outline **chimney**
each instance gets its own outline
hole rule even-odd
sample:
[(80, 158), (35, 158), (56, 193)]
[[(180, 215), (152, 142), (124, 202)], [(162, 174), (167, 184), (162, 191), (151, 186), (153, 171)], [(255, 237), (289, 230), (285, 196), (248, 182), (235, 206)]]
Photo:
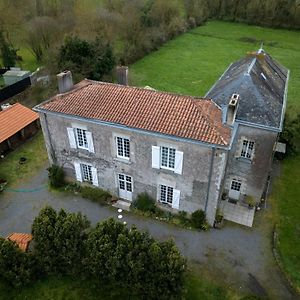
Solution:
[(58, 83), (59, 93), (65, 93), (71, 90), (73, 86), (73, 82), (72, 75), (71, 71), (64, 71), (60, 73), (57, 76)]
[(118, 84), (127, 86), (128, 84), (128, 67), (126, 66), (117, 66), (116, 70), (117, 76), (117, 82)]
[(226, 119), (226, 121), (227, 125), (232, 126), (235, 121), (235, 119), (237, 111), (239, 99), (239, 94), (234, 94), (232, 95), (227, 108)]

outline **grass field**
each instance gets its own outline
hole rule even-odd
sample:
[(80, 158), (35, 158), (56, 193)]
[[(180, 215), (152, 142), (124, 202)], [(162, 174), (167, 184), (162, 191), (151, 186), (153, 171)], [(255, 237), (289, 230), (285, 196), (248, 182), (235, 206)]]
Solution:
[[(0, 177), (4, 178), (8, 181), (8, 185), (12, 186), (20, 184), (22, 181), (36, 173), (47, 162), (47, 155), (44, 143), (42, 132), (40, 131), (37, 135), (15, 150), (11, 152), (6, 156), (0, 160)], [(19, 157), (26, 157), (27, 161), (25, 164), (19, 165)]]
[[(291, 31), (283, 30), (266, 29), (261, 27), (232, 23), (213, 21), (204, 26), (199, 27), (169, 42), (159, 50), (152, 53), (131, 66), (130, 74), (133, 85), (142, 86), (149, 85), (156, 89), (173, 92), (197, 96), (204, 96), (211, 86), (223, 73), (230, 63), (243, 57), (247, 52), (259, 49), (262, 41), (264, 41), (264, 49), (272, 55), (277, 60), (291, 70), (291, 76), (289, 84), (289, 109), (292, 105), (300, 107), (300, 101), (297, 100), (300, 93), (300, 64), (295, 64), (295, 62), (300, 61), (300, 33)], [(254, 43), (242, 42), (241, 39), (250, 38), (257, 41)]]
[[(126, 290), (97, 289), (92, 282), (76, 280), (68, 277), (57, 277), (52, 277), (39, 281), (33, 285), (20, 289), (11, 288), (0, 281), (0, 300), (21, 300), (25, 299), (44, 300), (101, 300), (130, 300), (139, 300), (127, 294)], [(231, 294), (224, 288), (216, 286), (214, 283), (207, 282), (199, 279), (201, 277), (189, 272), (186, 279), (186, 300), (193, 300), (212, 299), (224, 300), (231, 299)]]
[[(231, 62), (243, 57), (247, 51), (252, 51), (258, 49), (263, 41), (265, 50), (286, 67), (290, 69), (290, 76), (288, 98), (288, 113), (292, 114), (300, 111), (300, 32), (284, 30), (278, 30), (240, 24), (213, 21), (204, 26), (195, 29), (169, 42), (159, 50), (147, 56), (131, 66), (131, 80), (133, 85), (142, 86), (149, 85), (156, 89), (198, 96), (203, 96), (220, 76)], [(273, 219), (278, 225), (279, 242), (278, 247), (284, 268), (300, 291), (300, 227), (299, 223), (300, 209), (300, 185), (299, 181), (300, 175), (300, 155), (283, 162), (283, 175), (276, 183), (270, 200), (274, 204)], [(256, 42), (250, 43), (244, 40), (251, 40)]]

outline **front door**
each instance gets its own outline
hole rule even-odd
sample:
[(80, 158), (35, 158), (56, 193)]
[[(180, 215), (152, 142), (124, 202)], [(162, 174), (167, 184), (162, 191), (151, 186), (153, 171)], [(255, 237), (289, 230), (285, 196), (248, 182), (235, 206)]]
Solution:
[(118, 174), (119, 193), (119, 197), (127, 200), (132, 201), (132, 196), (133, 186), (132, 177), (128, 175), (119, 173), (121, 174)]
[(233, 179), (231, 183), (230, 189), (229, 192), (229, 197), (230, 199), (239, 200), (240, 198), (241, 191), (241, 187), (242, 183), (241, 180)]

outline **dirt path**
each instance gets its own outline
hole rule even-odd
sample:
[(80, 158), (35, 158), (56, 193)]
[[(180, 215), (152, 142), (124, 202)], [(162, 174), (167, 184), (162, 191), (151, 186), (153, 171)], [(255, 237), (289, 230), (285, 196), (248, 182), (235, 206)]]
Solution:
[[(298, 299), (288, 288), (274, 261), (271, 249), (271, 238), (269, 234), (260, 230), (261, 225), (251, 229), (237, 225), (227, 224), (223, 230), (211, 230), (207, 232), (198, 232), (186, 230), (153, 220), (142, 218), (129, 213), (123, 213), (123, 219), (129, 224), (135, 224), (139, 229), (147, 230), (155, 237), (162, 240), (173, 238), (181, 251), (189, 260), (191, 264), (198, 266), (217, 281), (221, 281), (227, 286), (245, 293), (252, 293), (258, 296), (268, 296), (272, 299)], [(63, 208), (71, 212), (80, 211), (88, 217), (93, 224), (109, 217), (117, 218), (117, 211), (110, 207), (102, 207), (98, 204), (73, 196), (66, 196), (59, 193), (51, 193), (46, 189), (47, 175), (44, 170), (40, 174), (19, 188), (22, 192), (6, 191), (0, 195), (0, 235), (5, 236), (12, 232), (30, 232), (31, 225), (34, 218), (47, 203), (57, 209)], [(258, 216), (258, 220), (262, 220), (262, 216)]]

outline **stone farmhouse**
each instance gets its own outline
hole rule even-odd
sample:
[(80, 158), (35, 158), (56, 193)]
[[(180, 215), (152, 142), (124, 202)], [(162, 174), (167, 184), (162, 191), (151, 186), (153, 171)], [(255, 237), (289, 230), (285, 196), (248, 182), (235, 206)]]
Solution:
[(287, 97), (287, 87), (289, 71), (271, 58), (265, 51), (261, 49), (254, 53), (248, 53), (246, 57), (232, 64), (203, 98), (193, 97), (158, 91), (148, 88), (139, 88), (126, 85), (128, 68), (124, 67), (119, 68), (120, 77), (125, 85), (84, 80), (73, 86), (72, 74), (68, 71), (58, 74), (59, 94), (35, 107), (39, 115), (44, 135), (50, 163), (62, 166), (70, 179), (100, 187), (109, 191), (124, 200), (130, 202), (142, 192), (146, 192), (156, 199), (158, 205), (172, 211), (185, 211), (190, 213), (198, 209), (205, 210), (209, 224), (213, 225), (217, 211), (221, 211), (226, 219), (248, 226), (252, 226), (255, 209), (248, 206), (251, 201), (252, 207), (261, 200), (265, 191), (278, 136), (282, 129)]

